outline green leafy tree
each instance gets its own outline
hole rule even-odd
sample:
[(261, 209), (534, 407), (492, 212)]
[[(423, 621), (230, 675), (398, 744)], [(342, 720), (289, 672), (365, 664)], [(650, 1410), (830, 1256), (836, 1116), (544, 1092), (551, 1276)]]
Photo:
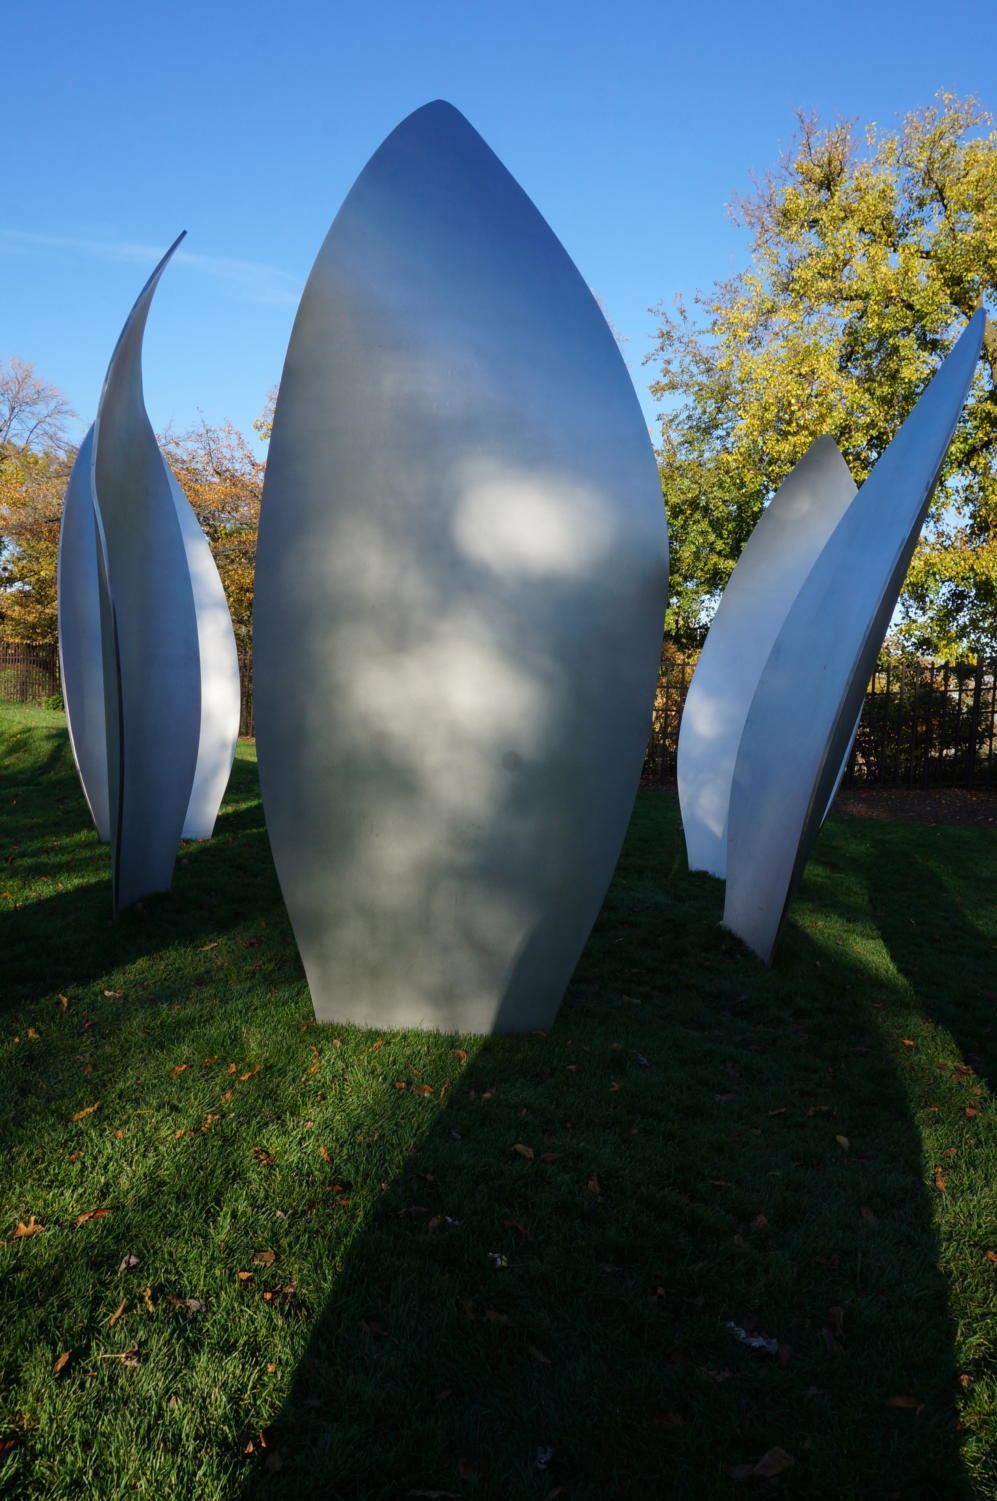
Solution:
[[(971, 313), (982, 304), (993, 311), (997, 292), (997, 134), (973, 100), (939, 94), (934, 106), (911, 115), (893, 132), (869, 126), (860, 139), (851, 123), (822, 128), (816, 120), (801, 116), (796, 140), (783, 165), (734, 207), (734, 218), (752, 234), (749, 268), (697, 297), (695, 317), (679, 298), (673, 314), (660, 309), (652, 391), (662, 404), (660, 463), (673, 543), (673, 583), (668, 625), (682, 646), (701, 641), (710, 615), (761, 510), (815, 437), (831, 433), (858, 483), (865, 478)], [(939, 485), (931, 522), (913, 563), (904, 600), (906, 638), (923, 651), (997, 650), (997, 329), (988, 318), (983, 356)]]

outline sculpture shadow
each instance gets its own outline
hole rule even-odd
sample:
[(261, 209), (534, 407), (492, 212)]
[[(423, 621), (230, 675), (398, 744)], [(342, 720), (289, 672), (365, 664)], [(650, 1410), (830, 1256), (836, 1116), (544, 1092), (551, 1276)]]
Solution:
[(370, 1501), (413, 1495), (597, 1498), (655, 1493), (663, 1481), (681, 1496), (729, 1496), (727, 1465), (752, 1461), (777, 1446), (796, 1458), (782, 1493), (802, 1497), (970, 1497), (952, 1407), (958, 1372), (921, 1145), (880, 1021), (905, 998), (895, 981), (790, 922), (779, 965), (766, 971), (719, 927), (720, 884), (684, 873), (673, 799), (658, 798), (651, 818), (632, 829), (623, 861), (558, 1019), (547, 1035), (485, 1040), (424, 1139), (413, 1141), (407, 1173), (384, 1188), (380, 1209), (354, 1238), (313, 1327), (284, 1404), (254, 1455), (242, 1495), (257, 1501), (304, 1495)]
[[(997, 1037), (994, 1010), (997, 994), (994, 960), (997, 923), (981, 919), (980, 891), (993, 889), (997, 875), (997, 842), (990, 831), (927, 824), (891, 823), (877, 839), (869, 841), (858, 865), (870, 893), (870, 910), (896, 967), (927, 1017), (951, 1034), (971, 1071), (962, 1073), (968, 1088), (975, 1077), (992, 1091), (997, 1089)], [(889, 870), (896, 873), (896, 881), (887, 879), (879, 853), (885, 844), (891, 852)]]

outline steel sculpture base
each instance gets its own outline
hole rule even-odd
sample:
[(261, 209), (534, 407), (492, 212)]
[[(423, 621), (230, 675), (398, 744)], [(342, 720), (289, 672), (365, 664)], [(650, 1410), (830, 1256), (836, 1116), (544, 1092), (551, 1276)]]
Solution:
[(978, 360), (985, 320), (982, 309), (974, 317), (841, 519), (803, 584), (774, 642), (745, 721), (734, 770), (729, 819), (724, 923), (767, 962), (772, 955), (785, 911), (807, 859), (860, 713), (865, 692)]
[(255, 709), (263, 804), (278, 874), (319, 1019), (485, 1033), (546, 1027), (554, 1016), (612, 875), (638, 783), (657, 674), (666, 589), (667, 542), (657, 468), (639, 406), (612, 335), (575, 267), (527, 197), (466, 120), (439, 102), (414, 113), (385, 142), (355, 183), (320, 252), (297, 315), (277, 401), (262, 507), (255, 593)]

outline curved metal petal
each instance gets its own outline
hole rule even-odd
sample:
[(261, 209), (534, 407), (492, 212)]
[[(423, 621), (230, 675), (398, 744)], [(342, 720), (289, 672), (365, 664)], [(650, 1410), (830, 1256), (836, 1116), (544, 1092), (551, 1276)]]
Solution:
[(101, 842), (110, 841), (110, 821), (96, 530), (92, 486), (93, 426), (78, 450), (65, 497), (60, 534), (57, 576), (59, 653), (63, 694), (71, 746), (85, 796)]
[(798, 462), (759, 519), (733, 571), (709, 631), (686, 698), (679, 735), (677, 765), (678, 787), (690, 869), (725, 878), (728, 810), (737, 751), (750, 705), (774, 642), (807, 575), (855, 495), (855, 485), (834, 441), (825, 435), (817, 439)]
[(182, 833), (185, 839), (202, 840), (210, 838), (231, 771), (237, 741), (241, 711), (239, 662), (234, 632), (225, 593), (211, 550), (190, 504), (172, 473), (167, 471), (183, 539), (193, 593), (197, 628), (201, 678), (200, 723), (196, 770)]
[(773, 646), (746, 719), (735, 766), (729, 818), (725, 923), (767, 962), (771, 957), (785, 911), (808, 856), (861, 708), (864, 695), (979, 356), (986, 314), (977, 312), (839, 523), (802, 587)]
[(320, 252), (298, 311), (280, 387), (264, 489), (255, 590), (255, 701), (263, 802), (278, 872), (319, 1018), (485, 1032), (541, 1027), (552, 1019), (610, 880), (637, 787), (656, 679), (666, 592), (666, 536), (656, 464), (639, 406), (610, 330), (566, 253), (518, 185), (459, 112), (439, 101), (412, 114), (383, 144), (355, 183)]
[(201, 686), (196, 615), (189, 568), (168, 469), (159, 450), (143, 404), (141, 365), (142, 340), (150, 303), (162, 271), (181, 240), (181, 235), (153, 272), (124, 325), (108, 369), (93, 430), (93, 477), (102, 617), (114, 908), (116, 912), (146, 895), (169, 889), (194, 776), (199, 736)]

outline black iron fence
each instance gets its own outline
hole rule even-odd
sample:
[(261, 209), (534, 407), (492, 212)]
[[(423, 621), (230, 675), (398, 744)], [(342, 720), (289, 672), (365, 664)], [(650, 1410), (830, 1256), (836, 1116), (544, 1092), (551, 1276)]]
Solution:
[[(938, 664), (911, 658), (883, 659), (870, 681), (862, 717), (844, 784), (914, 787), (997, 784), (997, 659), (982, 658), (974, 662)], [(695, 667), (695, 659), (667, 655), (663, 661), (644, 766), (645, 779), (667, 783), (675, 777), (678, 733), (685, 698)], [(0, 640), (0, 700), (56, 707), (61, 692), (57, 646)], [(241, 689), (241, 736), (253, 736), (252, 657), (240, 653)]]
[(5, 701), (37, 705), (41, 707), (57, 707), (56, 700), (60, 698), (61, 691), (57, 645), (51, 644), (27, 643), (0, 640), (0, 701)]
[[(983, 658), (971, 663), (937, 664), (914, 658), (882, 659), (869, 683), (863, 713), (844, 781), (845, 786), (917, 787), (997, 784), (997, 659)], [(679, 657), (663, 660), (645, 763), (644, 778), (664, 782), (675, 778), (679, 722), (696, 661)]]

